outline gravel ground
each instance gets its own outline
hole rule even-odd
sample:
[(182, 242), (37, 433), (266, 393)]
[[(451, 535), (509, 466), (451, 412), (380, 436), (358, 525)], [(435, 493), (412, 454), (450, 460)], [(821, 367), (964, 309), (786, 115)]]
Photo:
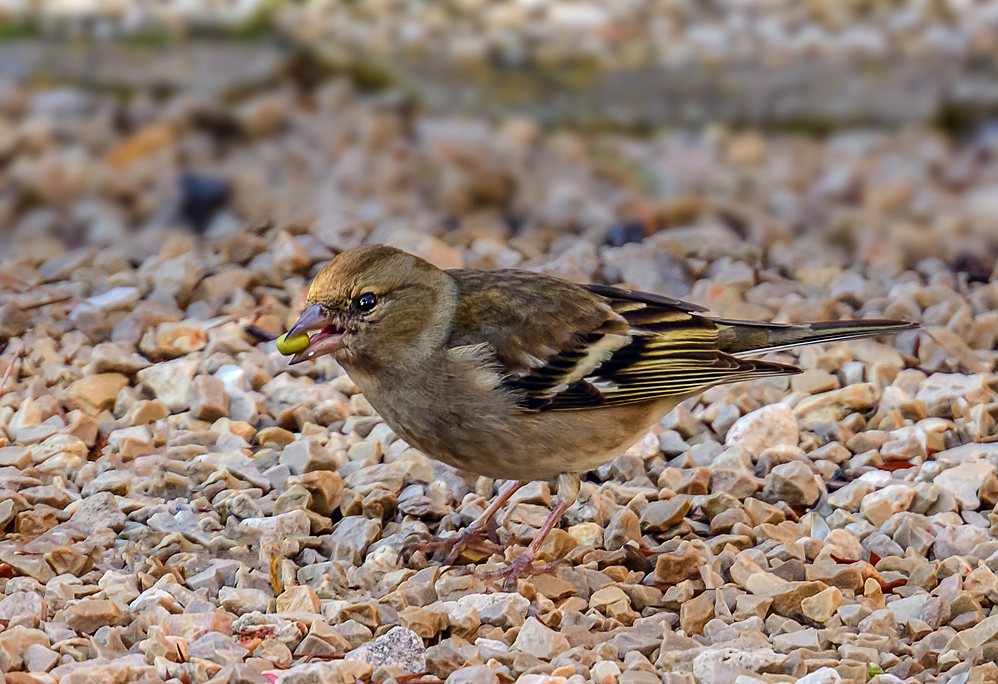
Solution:
[(178, 84), (214, 90), (243, 88), (281, 68), (287, 52), (366, 83), (405, 85), (434, 111), (483, 116), (518, 114), (546, 123), (642, 129), (720, 121), (827, 131), (843, 125), (900, 125), (936, 123), (958, 129), (995, 116), (998, 104), (998, 0), (894, 0), (885, 3), (862, 0), (725, 0), (714, 2), (679, 0), (421, 0), (362, 2), (335, 0), (182, 0), (0, 0), (0, 75), (17, 78), (35, 78), (115, 89), (169, 89)]
[(351, 60), (363, 55), (369, 57), (430, 54), (467, 62), (493, 59), (510, 64), (526, 62), (551, 63), (567, 60), (588, 60), (601, 69), (663, 63), (674, 64), (760, 57), (772, 62), (789, 62), (801, 57), (936, 56), (992, 57), (998, 38), (998, 4), (993, 0), (895, 0), (887, 3), (858, 0), (721, 0), (712, 3), (684, 0), (414, 0), (361, 3), (336, 0), (244, 0), (238, 3), (207, 0), (3, 0), (0, 7), (10, 32), (24, 26), (46, 34), (141, 35), (151, 31), (192, 32), (208, 29), (249, 33), (274, 28), (342, 59)]
[[(998, 140), (987, 133), (959, 144), (922, 130), (848, 132), (823, 140), (709, 129), (640, 140), (543, 131), (523, 119), (491, 124), (417, 116), (397, 97), (360, 98), (344, 82), (330, 82), (305, 97), (279, 87), (227, 104), (198, 93), (118, 101), (72, 90), (0, 88), (0, 340), (0, 626), (0, 666), (9, 684), (109, 682), (344, 684), (378, 682), (567, 684), (986, 683), (998, 682), (998, 429), (998, 277)], [(545, 557), (565, 560), (556, 575), (526, 578), (512, 594), (418, 554), (403, 565), (398, 552), (411, 533), (452, 531), (473, 520), (500, 483), (455, 472), (399, 441), (330, 358), (289, 368), (270, 340), (296, 319), (309, 278), (332, 253), (368, 241), (395, 244), (445, 267), (524, 267), (579, 281), (622, 283), (703, 303), (720, 315), (783, 321), (882, 316), (918, 320), (924, 327), (891, 340), (836, 344), (776, 356), (808, 369), (800, 376), (715, 388), (680, 408), (627, 453), (586, 477), (580, 497), (545, 546)], [(546, 517), (552, 500), (547, 483), (518, 491), (498, 527), (515, 555)], [(460, 562), (498, 568), (503, 558), (463, 557)]]

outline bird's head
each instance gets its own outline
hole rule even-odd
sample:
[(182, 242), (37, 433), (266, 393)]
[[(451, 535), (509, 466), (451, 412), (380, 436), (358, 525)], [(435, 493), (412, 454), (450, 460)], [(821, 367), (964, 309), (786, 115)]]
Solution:
[(292, 357), (292, 364), (330, 354), (349, 370), (365, 367), (375, 371), (379, 366), (417, 361), (431, 351), (447, 335), (448, 313), (456, 300), (456, 290), (449, 275), (420, 258), (391, 247), (380, 245), (366, 245), (339, 254), (323, 267), (310, 285), (304, 310), (288, 334), (288, 338), (305, 333), (312, 333), (307, 347)]

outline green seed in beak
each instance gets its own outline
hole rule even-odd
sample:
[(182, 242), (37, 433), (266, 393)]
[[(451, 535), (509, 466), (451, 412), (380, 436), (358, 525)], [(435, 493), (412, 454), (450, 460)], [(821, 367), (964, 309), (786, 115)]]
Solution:
[(276, 339), (276, 344), (277, 348), (280, 353), (287, 356), (293, 355), (304, 350), (308, 347), (310, 340), (309, 336), (303, 333), (290, 338), (287, 337), (287, 332)]

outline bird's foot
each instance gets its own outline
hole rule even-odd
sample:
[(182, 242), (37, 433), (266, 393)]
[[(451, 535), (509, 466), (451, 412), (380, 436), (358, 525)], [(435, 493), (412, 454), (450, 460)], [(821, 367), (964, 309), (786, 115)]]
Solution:
[(555, 573), (558, 567), (568, 561), (561, 559), (546, 563), (534, 562), (531, 554), (523, 553), (504, 568), (486, 571), (475, 570), (474, 575), (478, 578), (484, 580), (495, 580), (504, 579), (503, 592), (515, 591), (517, 587), (517, 580), (523, 576), (532, 576)]
[(421, 540), (406, 544), (399, 553), (399, 558), (407, 560), (417, 551), (421, 551), (425, 554), (433, 554), (439, 552), (447, 552), (444, 565), (453, 565), (463, 551), (476, 551), (488, 556), (502, 552), (501, 546), (483, 537), (483, 531), (478, 528), (469, 527), (450, 537), (442, 537), (431, 535), (424, 536)]
[(512, 561), (508, 567), (500, 570), (477, 573), (478, 577), (482, 579), (493, 579), (504, 578), (503, 591), (512, 591), (516, 589), (518, 577), (525, 574), (533, 575), (552, 573), (562, 561), (558, 560), (551, 563), (533, 563), (540, 553), (544, 540), (570, 505), (570, 501), (566, 498), (560, 500), (554, 507), (550, 514), (535, 534), (529, 546)]

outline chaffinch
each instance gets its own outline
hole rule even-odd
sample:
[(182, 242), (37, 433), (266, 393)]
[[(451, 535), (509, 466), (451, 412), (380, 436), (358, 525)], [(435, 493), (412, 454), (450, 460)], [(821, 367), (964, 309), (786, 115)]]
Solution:
[(400, 437), (429, 456), (478, 475), (511, 480), (480, 518), (457, 536), (416, 546), (424, 550), (450, 549), (448, 563), (468, 547), (495, 548), (481, 538), (486, 523), (526, 480), (558, 480), (558, 503), (527, 549), (503, 572), (510, 587), (519, 574), (530, 569), (544, 537), (579, 493), (579, 475), (619, 456), (681, 402), (719, 384), (800, 373), (795, 366), (747, 357), (800, 345), (889, 334), (916, 326), (900, 321), (864, 320), (784, 325), (710, 317), (702, 307), (663, 296), (600, 285), (583, 286), (537, 273), (513, 270), (441, 270), (422, 259), (388, 246), (368, 245), (338, 254), (317, 274), (308, 291), (306, 308), (287, 336), (303, 347), (302, 334), (313, 333), (292, 363), (332, 354), (372, 406)]

